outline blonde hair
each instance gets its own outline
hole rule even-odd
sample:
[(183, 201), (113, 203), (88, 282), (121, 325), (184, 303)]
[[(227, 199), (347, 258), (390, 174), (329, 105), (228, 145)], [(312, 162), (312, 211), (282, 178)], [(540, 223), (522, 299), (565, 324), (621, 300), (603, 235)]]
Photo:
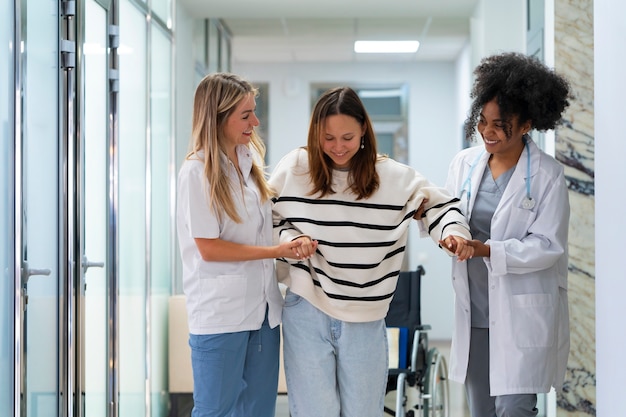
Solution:
[[(232, 195), (235, 189), (221, 161), (223, 152), (225, 155), (223, 130), (227, 120), (241, 100), (252, 94), (256, 96), (259, 91), (250, 84), (235, 74), (221, 73), (213, 73), (204, 77), (199, 84), (195, 91), (192, 125), (192, 149), (185, 159), (199, 158), (198, 152), (203, 152), (204, 172), (209, 185), (209, 191), (208, 196), (209, 206), (220, 219), (223, 212), (234, 221), (238, 223), (242, 222)], [(251, 176), (257, 185), (263, 203), (272, 197), (274, 193), (267, 182), (263, 166), (258, 161), (253, 160)], [(263, 162), (266, 148), (259, 136), (253, 131), (250, 142), (248, 146), (253, 148)]]

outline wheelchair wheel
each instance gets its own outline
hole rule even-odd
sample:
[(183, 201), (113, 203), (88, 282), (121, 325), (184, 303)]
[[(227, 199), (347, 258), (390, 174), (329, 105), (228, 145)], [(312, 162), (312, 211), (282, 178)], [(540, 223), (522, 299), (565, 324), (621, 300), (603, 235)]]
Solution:
[(449, 389), (447, 377), (447, 367), (445, 359), (435, 348), (429, 350), (428, 355), (428, 360), (429, 366), (426, 373), (426, 377), (424, 381), (423, 409), (425, 417), (449, 417)]

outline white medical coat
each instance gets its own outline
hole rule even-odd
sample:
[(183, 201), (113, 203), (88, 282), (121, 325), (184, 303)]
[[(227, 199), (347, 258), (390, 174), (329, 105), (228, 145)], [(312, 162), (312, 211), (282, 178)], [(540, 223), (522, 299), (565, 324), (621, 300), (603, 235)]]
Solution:
[[(528, 147), (524, 149), (492, 219), (490, 244), (491, 258), (483, 258), (488, 269), (490, 352), (490, 391), (492, 396), (513, 394), (549, 392), (551, 386), (560, 389), (564, 378), (569, 350), (569, 323), (567, 293), (567, 280), (568, 268), (567, 251), (569, 212), (568, 192), (562, 166), (528, 139)], [(467, 371), (470, 341), (470, 298), (466, 263), (453, 261), (452, 282), (455, 293), (455, 324), (451, 352), (450, 379), (464, 384)], [(481, 145), (461, 151), (451, 163), (447, 183), (448, 190), (460, 197), (462, 210), (469, 220), (482, 176), (490, 155)], [(536, 204), (532, 209), (522, 209), (522, 202), (527, 194), (525, 181), (528, 171), (527, 148), (530, 152), (530, 193)]]

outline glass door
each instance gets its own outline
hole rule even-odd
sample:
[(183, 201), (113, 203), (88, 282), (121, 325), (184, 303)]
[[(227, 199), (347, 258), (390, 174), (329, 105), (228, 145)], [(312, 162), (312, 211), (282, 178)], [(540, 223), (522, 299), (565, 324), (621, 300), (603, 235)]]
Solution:
[(59, 352), (58, 343), (60, 330), (58, 322), (59, 309), (60, 243), (59, 229), (60, 217), (59, 208), (60, 160), (59, 137), (59, 18), (57, 8), (45, 7), (37, 2), (23, 0), (21, 4), (22, 24), (22, 101), (21, 149), (22, 179), (21, 188), (22, 204), (21, 217), (16, 219), (20, 227), (21, 247), (17, 248), (21, 257), (23, 314), (21, 331), (22, 349), (21, 374), (21, 416), (26, 417), (56, 417), (59, 412)]
[(147, 302), (147, 276), (149, 257), (147, 241), (149, 215), (146, 201), (148, 194), (146, 185), (149, 180), (147, 154), (148, 133), (147, 124), (147, 99), (148, 95), (147, 72), (147, 15), (132, 0), (121, 0), (119, 4), (119, 31), (120, 35), (118, 52), (119, 58), (119, 138), (118, 143), (119, 191), (118, 256), (119, 271), (119, 315), (124, 318), (119, 323), (119, 412), (121, 417), (134, 416), (150, 416), (149, 381), (149, 356), (147, 338), (148, 329), (147, 312), (150, 306)]
[(0, 235), (0, 415), (5, 416), (14, 415), (14, 406), (15, 384), (14, 378), (15, 366), (14, 346), (15, 302), (14, 296), (15, 292), (14, 232), (15, 180), (14, 98), (15, 79), (14, 67), (15, 51), (13, 47), (15, 38), (14, 29), (14, 2), (4, 1), (0, 3), (0, 230), (4, 231)]
[(79, 384), (82, 396), (82, 410), (77, 416), (102, 417), (107, 416), (107, 383), (109, 379), (107, 363), (108, 328), (107, 323), (107, 278), (109, 270), (107, 266), (107, 234), (109, 198), (108, 169), (109, 160), (108, 131), (107, 124), (109, 112), (108, 99), (108, 10), (102, 1), (86, 0), (84, 14), (84, 39), (83, 46), (84, 66), (81, 71), (81, 98), (83, 105), (81, 121), (83, 126), (78, 164), (81, 178), (80, 206), (81, 232), (81, 276), (78, 319), (80, 338), (78, 366), (80, 370)]

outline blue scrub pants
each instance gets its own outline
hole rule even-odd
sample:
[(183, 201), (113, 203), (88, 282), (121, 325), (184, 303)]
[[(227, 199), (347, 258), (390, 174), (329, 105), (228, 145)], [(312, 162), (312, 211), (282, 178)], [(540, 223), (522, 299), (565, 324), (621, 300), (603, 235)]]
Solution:
[(275, 417), (275, 412), (279, 367), (280, 331), (279, 326), (271, 330), (266, 318), (260, 330), (210, 335), (198, 335), (190, 334), (189, 343), (191, 350), (192, 367), (194, 384), (192, 417)]

